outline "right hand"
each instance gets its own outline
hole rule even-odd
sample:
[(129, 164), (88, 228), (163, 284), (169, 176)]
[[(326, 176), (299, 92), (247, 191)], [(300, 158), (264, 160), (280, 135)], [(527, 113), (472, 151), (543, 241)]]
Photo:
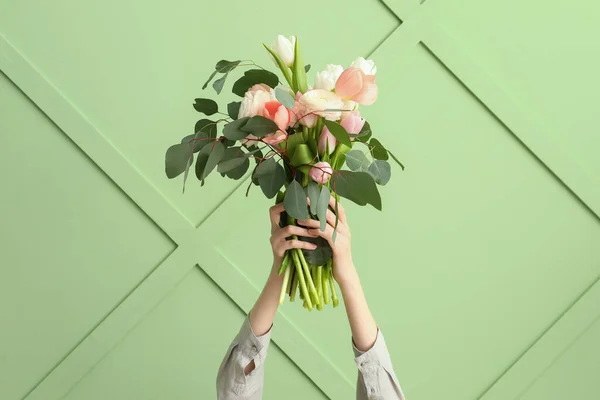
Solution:
[(280, 226), (280, 217), (284, 209), (283, 203), (280, 203), (270, 208), (271, 234), (270, 241), (273, 254), (273, 267), (276, 271), (281, 264), (286, 251), (294, 248), (312, 250), (316, 249), (316, 244), (295, 239), (286, 240), (293, 235), (313, 238), (319, 235), (312, 233), (311, 234), (309, 229), (293, 225), (289, 225), (282, 228)]

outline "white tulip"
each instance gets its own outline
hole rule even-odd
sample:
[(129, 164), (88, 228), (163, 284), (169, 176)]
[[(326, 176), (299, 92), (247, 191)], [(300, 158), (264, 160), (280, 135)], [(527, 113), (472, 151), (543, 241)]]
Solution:
[(294, 62), (294, 50), (296, 39), (295, 35), (288, 38), (282, 35), (278, 35), (274, 43), (271, 48), (279, 57), (286, 66), (291, 67)]
[(328, 64), (324, 70), (316, 73), (314, 83), (314, 88), (317, 89), (332, 90), (335, 88), (335, 84), (337, 80), (344, 70), (341, 65)]
[(360, 68), (367, 75), (375, 75), (377, 70), (377, 69), (373, 60), (366, 60), (362, 57), (358, 57), (351, 65), (353, 67)]
[(334, 93), (328, 90), (320, 89), (314, 89), (308, 91), (301, 96), (298, 102), (307, 112), (311, 112), (321, 116), (328, 120), (335, 121), (339, 120), (341, 116), (341, 111), (324, 111), (327, 110), (338, 110), (342, 109), (344, 102)]

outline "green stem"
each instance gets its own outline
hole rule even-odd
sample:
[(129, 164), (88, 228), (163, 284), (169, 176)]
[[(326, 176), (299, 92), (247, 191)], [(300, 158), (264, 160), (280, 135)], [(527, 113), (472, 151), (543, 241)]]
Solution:
[(324, 304), (329, 304), (330, 302), (329, 281), (330, 271), (331, 265), (330, 267), (330, 262), (329, 260), (324, 269), (323, 274), (322, 287)]
[(317, 288), (319, 303), (317, 304), (317, 308), (318, 310), (322, 310), (324, 301), (323, 298), (323, 267), (321, 266), (317, 266), (316, 269), (316, 279), (318, 287)]
[[(303, 269), (303, 265), (299, 259), (298, 252), (299, 249), (293, 249), (292, 255), (294, 263), (296, 267), (297, 274), (299, 278), (299, 282), (301, 290), (304, 296), (304, 300), (306, 301), (308, 309), (312, 309), (312, 305), (306, 283), (305, 279), (305, 275), (302, 270)], [(306, 276), (310, 281), (310, 273)]]
[(280, 293), (279, 302), (281, 304), (285, 303), (284, 302), (286, 291), (288, 284), (290, 273), (290, 268), (286, 268), (284, 276)]
[(295, 300), (296, 292), (298, 288), (299, 284), (299, 275), (297, 271), (295, 269), (293, 265), (289, 267), (294, 271), (290, 294), (290, 302), (296, 301)]
[(288, 281), (288, 282), (286, 289), (286, 293), (289, 295), (287, 296), (291, 296), (292, 283), (294, 282), (295, 270), (294, 268), (288, 268), (290, 271), (290, 275)]
[(306, 278), (307, 284), (311, 298), (316, 305), (318, 302), (317, 290), (311, 277), (310, 268), (309, 270), (308, 264), (301, 250), (299, 249), (295, 249), (302, 266), (304, 270), (304, 274)]
[(335, 287), (335, 283), (332, 274), (329, 277), (329, 281), (332, 294), (332, 297), (333, 307), (337, 307), (339, 304), (339, 299), (338, 299)]
[(290, 256), (289, 252), (286, 252), (278, 271), (278, 275), (282, 275), (281, 274), (287, 267), (289, 262), (289, 258)]

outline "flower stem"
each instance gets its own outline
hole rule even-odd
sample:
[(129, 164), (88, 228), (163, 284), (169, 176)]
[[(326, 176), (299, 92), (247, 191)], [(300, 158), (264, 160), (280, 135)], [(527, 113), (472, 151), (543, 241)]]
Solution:
[[(306, 278), (307, 284), (311, 298), (316, 305), (318, 302), (317, 290), (311, 277), (311, 273), (306, 260), (301, 250), (299, 249), (295, 249), (298, 257), (304, 270), (304, 274)], [(305, 292), (305, 297), (307, 294)]]
[(332, 274), (329, 277), (329, 281), (332, 294), (332, 297), (333, 307), (337, 307), (339, 304), (339, 299), (338, 299), (335, 287), (335, 283)]
[[(304, 274), (302, 270), (303, 269), (303, 265), (299, 258), (298, 253), (303, 254), (297, 249), (293, 249), (292, 257), (296, 266), (297, 275), (298, 275), (300, 287), (309, 310), (312, 309), (312, 304), (307, 287)], [(307, 274), (306, 277), (312, 284), (312, 280), (310, 280), (310, 274)]]
[(318, 294), (319, 302), (317, 305), (317, 310), (322, 310), (324, 301), (323, 298), (323, 276), (322, 272), (323, 268), (322, 266), (317, 266), (316, 268), (316, 272), (317, 290)]
[(331, 270), (330, 261), (329, 260), (325, 267), (323, 273), (322, 288), (323, 294), (324, 304), (329, 304), (330, 302), (329, 281), (329, 277), (331, 273), (330, 268)]
[(290, 302), (296, 301), (295, 300), (296, 292), (298, 288), (299, 284), (299, 275), (293, 264), (289, 266), (293, 273), (293, 278), (290, 289)]
[(278, 275), (282, 275), (280, 274), (286, 269), (289, 262), (289, 258), (290, 256), (289, 252), (286, 252), (278, 271)]
[(279, 302), (281, 304), (285, 303), (284, 302), (286, 291), (288, 285), (290, 274), (290, 268), (286, 268), (285, 271), (281, 289), (280, 293)]

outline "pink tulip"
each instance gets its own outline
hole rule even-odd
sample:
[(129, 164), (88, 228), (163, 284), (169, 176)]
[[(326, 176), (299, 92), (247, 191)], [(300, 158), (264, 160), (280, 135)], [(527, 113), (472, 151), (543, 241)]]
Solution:
[(320, 154), (323, 155), (328, 147), (329, 151), (329, 155), (331, 155), (335, 149), (337, 143), (337, 139), (332, 135), (327, 126), (324, 126), (320, 135), (318, 143), (318, 149)]
[(262, 142), (269, 145), (277, 145), (283, 141), (287, 138), (287, 134), (281, 131), (277, 131), (277, 132), (269, 134), (262, 138), (259, 138), (251, 134), (250, 134), (240, 142), (247, 147), (257, 145)]
[(331, 177), (333, 170), (329, 163), (325, 162), (318, 162), (310, 169), (309, 174), (310, 176), (315, 182), (323, 184), (327, 182)]
[(263, 116), (274, 121), (280, 130), (285, 131), (290, 124), (291, 120), (291, 115), (289, 110), (278, 101), (274, 100), (265, 103), (263, 111)]
[(359, 112), (356, 110), (347, 115), (341, 120), (340, 125), (346, 129), (349, 134), (358, 134), (362, 129), (366, 121), (361, 117)]
[(377, 98), (378, 90), (375, 80), (375, 75), (366, 75), (361, 68), (350, 67), (341, 74), (336, 83), (335, 90), (336, 94), (341, 98), (345, 100), (352, 100), (360, 104), (367, 105), (374, 103)]

